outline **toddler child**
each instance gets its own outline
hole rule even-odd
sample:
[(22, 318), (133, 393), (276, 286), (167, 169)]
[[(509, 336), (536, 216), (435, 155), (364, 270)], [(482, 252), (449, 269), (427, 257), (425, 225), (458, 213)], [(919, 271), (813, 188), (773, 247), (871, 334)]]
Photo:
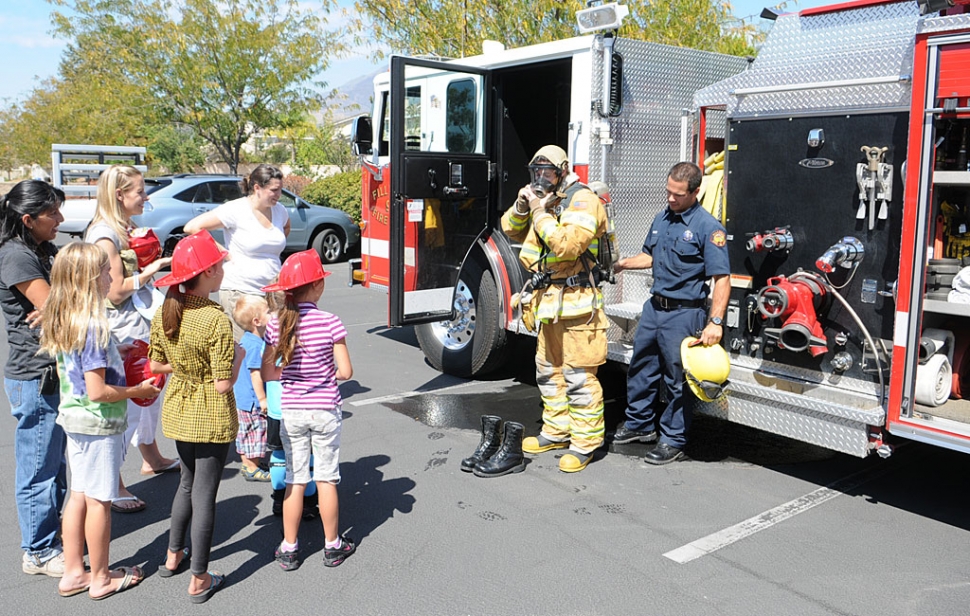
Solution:
[(267, 393), (259, 373), (264, 345), (262, 338), (268, 316), (268, 304), (265, 298), (247, 294), (239, 297), (234, 306), (233, 319), (244, 331), (239, 343), (246, 353), (243, 368), (244, 373), (233, 386), (239, 420), (239, 428), (236, 440), (236, 449), (241, 459), (240, 473), (246, 481), (269, 482), (270, 473), (260, 467), (267, 450)]

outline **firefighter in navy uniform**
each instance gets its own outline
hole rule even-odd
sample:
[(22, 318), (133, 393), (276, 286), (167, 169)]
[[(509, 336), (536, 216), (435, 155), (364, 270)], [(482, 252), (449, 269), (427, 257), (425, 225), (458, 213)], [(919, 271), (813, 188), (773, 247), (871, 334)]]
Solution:
[(502, 217), (502, 229), (511, 239), (523, 243), (519, 259), (534, 274), (520, 298), (525, 326), (538, 326), (536, 365), (537, 383), (543, 403), (543, 426), (538, 436), (524, 438), (523, 452), (535, 454), (555, 449), (570, 449), (559, 461), (559, 469), (565, 472), (578, 472), (586, 467), (595, 451), (604, 442), (603, 393), (597, 375), (598, 366), (605, 363), (607, 354), (607, 321), (603, 309), (603, 298), (595, 278), (597, 252), (607, 225), (606, 212), (598, 196), (571, 174), (566, 153), (560, 147), (549, 145), (538, 150), (529, 165), (532, 182), (520, 190), (516, 201)]
[[(684, 370), (681, 357), (681, 346), (685, 338), (702, 332), (692, 344), (715, 345), (722, 339), (724, 318), (730, 294), (730, 268), (724, 227), (697, 202), (702, 176), (701, 170), (691, 162), (680, 162), (668, 174), (666, 191), (668, 207), (655, 217), (639, 255), (618, 260), (613, 271), (653, 268), (652, 297), (644, 304), (635, 338), (628, 374), (626, 420), (617, 428), (613, 443), (650, 442), (657, 440), (656, 419), (659, 414), (660, 439), (657, 447), (646, 454), (645, 461), (652, 464), (666, 464), (682, 457), (692, 417), (691, 409), (683, 400)], [(667, 390), (666, 408), (660, 408), (661, 378)], [(712, 277), (714, 282), (710, 303), (708, 281)]]

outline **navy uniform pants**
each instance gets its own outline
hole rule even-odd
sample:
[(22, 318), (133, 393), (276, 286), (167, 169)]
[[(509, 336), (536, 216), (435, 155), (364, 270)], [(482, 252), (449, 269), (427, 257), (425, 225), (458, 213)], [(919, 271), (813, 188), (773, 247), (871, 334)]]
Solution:
[(654, 430), (661, 392), (661, 382), (666, 386), (668, 403), (660, 412), (659, 425), (660, 441), (679, 449), (684, 448), (691, 421), (691, 410), (684, 405), (684, 376), (680, 350), (683, 339), (703, 329), (707, 319), (707, 308), (681, 308), (665, 311), (655, 306), (652, 300), (648, 300), (644, 305), (635, 337), (633, 355), (628, 369), (626, 424), (627, 429), (646, 432)]

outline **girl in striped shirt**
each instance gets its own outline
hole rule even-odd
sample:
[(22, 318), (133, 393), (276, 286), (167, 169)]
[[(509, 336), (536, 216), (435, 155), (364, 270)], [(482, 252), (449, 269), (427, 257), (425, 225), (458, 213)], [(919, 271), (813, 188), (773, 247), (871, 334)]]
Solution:
[[(286, 458), (286, 487), (283, 505), (284, 539), (275, 552), (275, 559), (285, 571), (296, 570), (301, 564), (298, 542), (298, 533), (303, 511), (303, 499), (306, 486), (312, 479), (316, 484), (319, 496), (319, 507), (325, 535), (324, 566), (339, 566), (356, 548), (351, 540), (340, 536), (337, 485), (340, 480), (338, 464), (342, 401), (336, 381), (351, 379), (353, 371), (345, 339), (347, 333), (339, 317), (316, 308), (324, 289), (324, 278), (332, 273), (324, 271), (318, 254), (312, 249), (291, 255), (283, 264), (277, 283), (261, 289), (265, 292), (285, 292), (285, 304), (269, 321), (264, 338), (266, 343), (260, 372), (264, 381), (279, 380), (282, 386), (281, 437)], [(312, 478), (310, 471), (310, 454), (315, 458)]]

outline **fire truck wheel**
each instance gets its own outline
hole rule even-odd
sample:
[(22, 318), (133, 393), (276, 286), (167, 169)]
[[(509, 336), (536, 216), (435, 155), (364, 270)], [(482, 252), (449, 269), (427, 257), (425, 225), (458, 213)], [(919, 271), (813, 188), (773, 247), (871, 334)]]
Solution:
[(439, 371), (456, 376), (467, 377), (489, 373), (505, 361), (507, 346), (507, 336), (500, 317), (497, 287), (491, 272), (483, 269), (477, 262), (470, 260), (461, 271), (455, 297), (456, 319), (419, 325), (415, 329), (419, 344), (430, 364)]

